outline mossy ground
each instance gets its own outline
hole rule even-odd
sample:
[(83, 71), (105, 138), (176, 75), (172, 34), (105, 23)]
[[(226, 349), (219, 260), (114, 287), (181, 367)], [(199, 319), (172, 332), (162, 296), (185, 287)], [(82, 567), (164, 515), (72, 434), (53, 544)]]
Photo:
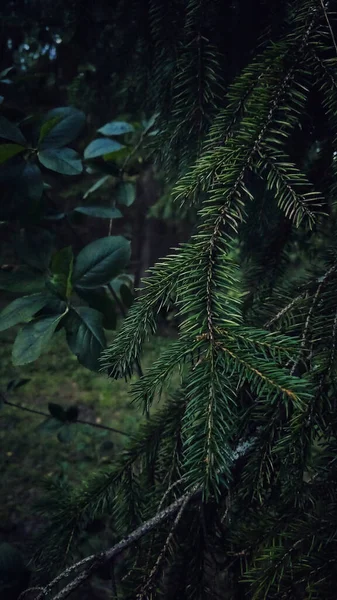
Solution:
[[(127, 437), (116, 433), (77, 424), (72, 425), (73, 434), (69, 443), (60, 443), (55, 432), (45, 431), (42, 426), (46, 418), (7, 406), (3, 406), (0, 412), (0, 469), (1, 475), (0, 498), (0, 541), (14, 543), (23, 550), (29, 545), (41, 523), (35, 515), (34, 505), (44, 493), (42, 483), (45, 478), (62, 478), (74, 486), (89, 472), (110, 461), (116, 453), (120, 452)], [(80, 411), (79, 417), (91, 422), (101, 423), (131, 434), (137, 429), (143, 417), (141, 409), (131, 402), (130, 384), (122, 380), (111, 380), (102, 375), (89, 371), (80, 365), (68, 349), (62, 333), (55, 336), (52, 346), (39, 360), (21, 368), (14, 368), (11, 362), (11, 352), (15, 331), (11, 330), (0, 335), (0, 390), (5, 391), (9, 381), (18, 378), (30, 378), (29, 382), (8, 396), (9, 401), (48, 413), (48, 403), (52, 402), (67, 407), (76, 404)], [(145, 369), (158, 355), (162, 347), (168, 343), (168, 338), (154, 337), (146, 346), (142, 360)]]

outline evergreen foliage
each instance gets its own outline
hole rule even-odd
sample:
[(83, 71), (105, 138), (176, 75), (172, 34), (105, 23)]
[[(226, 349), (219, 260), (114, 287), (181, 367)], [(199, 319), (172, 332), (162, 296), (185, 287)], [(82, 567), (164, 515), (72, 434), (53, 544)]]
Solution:
[[(112, 377), (131, 377), (146, 338), (155, 332), (159, 310), (175, 305), (179, 310), (179, 336), (133, 386), (134, 398), (150, 416), (117, 464), (75, 490), (50, 489), (46, 507), (48, 513), (53, 507), (52, 522), (42, 552), (44, 561), (68, 559), (85, 526), (94, 519), (110, 516), (116, 541), (188, 491), (193, 495), (174, 516), (129, 547), (115, 566), (119, 598), (173, 598), (332, 599), (336, 597), (336, 464), (337, 436), (336, 403), (337, 262), (335, 236), (337, 56), (332, 32), (335, 3), (306, 0), (289, 3), (287, 15), (279, 26), (269, 25), (276, 41), (262, 44), (261, 53), (244, 68), (227, 90), (226, 105), (222, 106), (218, 65), (224, 65), (218, 25), (211, 34), (221, 3), (191, 0), (185, 5), (183, 32), (174, 1), (151, 2), (148, 16), (155, 52), (154, 68), (161, 133), (156, 139), (163, 148), (164, 165), (182, 173), (171, 193), (174, 203), (196, 207), (198, 217), (192, 238), (151, 270), (142, 293), (132, 307), (113, 343), (104, 353), (102, 368)], [(155, 403), (170, 374), (179, 367), (182, 386), (166, 404), (156, 410)], [(204, 140), (204, 136), (215, 108), (219, 110)], [(168, 15), (173, 15), (172, 30), (167, 27)], [(185, 169), (192, 156), (197, 160)]]

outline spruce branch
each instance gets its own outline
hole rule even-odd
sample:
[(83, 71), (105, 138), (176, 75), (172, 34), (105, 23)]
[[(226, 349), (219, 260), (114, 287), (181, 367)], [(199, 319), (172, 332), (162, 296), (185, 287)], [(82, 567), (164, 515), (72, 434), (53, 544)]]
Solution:
[(172, 525), (169, 533), (166, 539), (163, 547), (159, 554), (155, 563), (153, 567), (150, 572), (146, 582), (143, 586), (140, 592), (137, 596), (137, 600), (143, 600), (146, 596), (146, 595), (152, 588), (155, 584), (155, 578), (164, 560), (170, 544), (173, 538), (176, 529), (180, 521), (184, 511), (191, 498), (187, 495), (180, 507)]
[(109, 549), (98, 554), (91, 555), (79, 561), (67, 568), (47, 585), (43, 590), (36, 598), (36, 600), (43, 600), (51, 593), (55, 586), (63, 580), (73, 575), (84, 567), (84, 570), (78, 575), (59, 592), (56, 595), (52, 596), (52, 600), (61, 600), (65, 598), (85, 581), (93, 575), (100, 565), (104, 564), (114, 558), (126, 549), (172, 516), (183, 507), (184, 508), (199, 491), (196, 487), (194, 489), (186, 493), (135, 530), (126, 537)]
[(266, 322), (264, 326), (267, 330), (268, 329), (275, 323), (281, 319), (284, 315), (292, 310), (294, 306), (298, 303), (304, 298), (305, 298), (306, 292), (302, 292), (295, 297), (273, 317)]
[(327, 23), (333, 44), (337, 55), (337, 45), (336, 40), (332, 26), (328, 15), (327, 8), (329, 4), (329, 2), (324, 3), (324, 0), (320, 0), (321, 5), (324, 16)]
[(337, 264), (333, 264), (324, 275), (318, 285), (315, 293), (309, 310), (306, 318), (303, 330), (301, 342), (301, 347), (297, 357), (291, 368), (291, 375), (294, 375), (298, 366), (304, 355), (306, 349), (308, 338), (309, 329), (311, 324), (313, 314), (317, 305), (321, 293), (323, 289), (331, 275), (335, 273), (337, 269)]

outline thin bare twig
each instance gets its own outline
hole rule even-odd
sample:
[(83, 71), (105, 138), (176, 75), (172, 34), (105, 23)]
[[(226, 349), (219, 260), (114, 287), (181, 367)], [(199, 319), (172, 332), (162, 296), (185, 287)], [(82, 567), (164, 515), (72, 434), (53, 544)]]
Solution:
[[(26, 407), (12, 402), (7, 400), (5, 395), (0, 391), (0, 395), (4, 404), (27, 412), (48, 418), (51, 418), (52, 415), (39, 410)], [(121, 430), (104, 425), (97, 423), (87, 421), (80, 419), (75, 419), (77, 420), (70, 423), (78, 423), (80, 424), (98, 428), (120, 434), (129, 437), (133, 437), (132, 435), (125, 432)]]

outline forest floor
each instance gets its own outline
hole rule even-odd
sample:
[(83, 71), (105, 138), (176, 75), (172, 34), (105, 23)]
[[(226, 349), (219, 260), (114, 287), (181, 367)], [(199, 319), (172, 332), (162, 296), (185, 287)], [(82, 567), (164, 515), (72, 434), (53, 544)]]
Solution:
[[(122, 449), (127, 437), (114, 432), (79, 424), (71, 425), (72, 433), (71, 439), (66, 444), (59, 441), (55, 432), (51, 431), (44, 424), (47, 418), (5, 405), (0, 410), (0, 471), (1, 475), (0, 498), (0, 542), (8, 542), (17, 546), (28, 560), (27, 551), (43, 521), (36, 516), (35, 505), (44, 495), (43, 480), (60, 479), (75, 486), (89, 470), (97, 470), (100, 466), (105, 465)], [(21, 378), (29, 379), (28, 383), (6, 396), (9, 401), (33, 409), (48, 413), (48, 403), (56, 403), (66, 408), (75, 404), (79, 409), (79, 418), (121, 430), (131, 435), (138, 427), (143, 417), (141, 409), (131, 402), (130, 385), (123, 380), (116, 381), (90, 371), (81, 366), (67, 348), (62, 332), (56, 336), (49, 351), (41, 356), (39, 360), (24, 367), (14, 368), (11, 362), (11, 351), (16, 331), (10, 330), (0, 334), (0, 390), (4, 393), (10, 380)], [(169, 341), (169, 337), (157, 336), (147, 343), (142, 360), (143, 369), (150, 365)]]

